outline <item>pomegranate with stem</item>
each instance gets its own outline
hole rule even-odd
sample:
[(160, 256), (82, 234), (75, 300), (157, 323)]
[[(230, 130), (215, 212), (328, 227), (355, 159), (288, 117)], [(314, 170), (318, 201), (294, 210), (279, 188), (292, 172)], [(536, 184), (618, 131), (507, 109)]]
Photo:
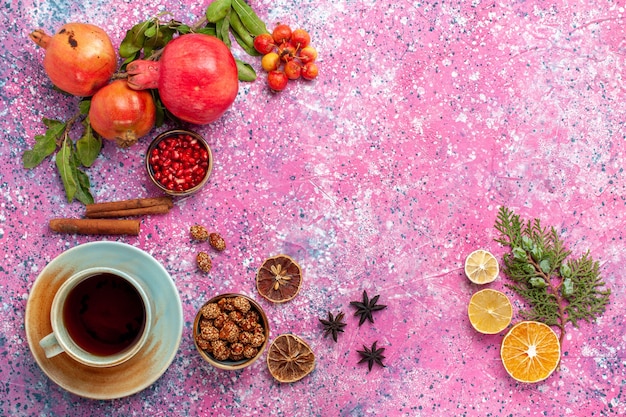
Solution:
[(41, 29), (34, 30), (29, 36), (37, 45), (45, 49), (45, 56), (43, 62), (44, 69), (52, 82), (56, 87), (72, 95), (84, 97), (91, 96), (100, 88), (108, 83), (117, 68), (117, 60), (115, 51), (107, 34), (100, 28), (92, 24), (80, 23), (66, 23), (53, 36), (49, 36)]
[(161, 100), (166, 109), (182, 121), (200, 125), (207, 124), (216, 120), (231, 106), (237, 96), (239, 83), (236, 62), (229, 48), (220, 40), (212, 36), (194, 33), (181, 36), (169, 42), (164, 48), (159, 61), (137, 60), (127, 64), (128, 86), (134, 90), (157, 89)]

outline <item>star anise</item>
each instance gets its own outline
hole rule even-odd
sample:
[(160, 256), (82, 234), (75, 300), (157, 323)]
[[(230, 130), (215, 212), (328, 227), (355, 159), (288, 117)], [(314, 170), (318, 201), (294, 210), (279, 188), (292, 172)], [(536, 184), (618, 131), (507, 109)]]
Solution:
[(375, 363), (385, 368), (385, 366), (382, 361), (386, 357), (381, 354), (385, 351), (385, 348), (381, 348), (377, 349), (377, 341), (372, 344), (370, 349), (363, 345), (364, 350), (356, 350), (362, 357), (359, 363), (368, 362), (368, 370), (371, 371), (374, 364)]
[(343, 328), (347, 325), (343, 322), (344, 314), (343, 312), (339, 312), (335, 318), (332, 313), (328, 311), (328, 318), (327, 320), (319, 318), (319, 321), (323, 324), (325, 337), (331, 334), (334, 341), (337, 342), (337, 336), (339, 332), (344, 332)]
[(366, 319), (373, 323), (374, 323), (372, 313), (386, 308), (386, 305), (376, 304), (379, 298), (379, 294), (375, 296), (370, 300), (365, 290), (364, 289), (362, 298), (363, 298), (362, 302), (353, 301), (349, 304), (357, 308), (355, 315), (360, 315), (359, 326), (360, 326), (364, 323)]

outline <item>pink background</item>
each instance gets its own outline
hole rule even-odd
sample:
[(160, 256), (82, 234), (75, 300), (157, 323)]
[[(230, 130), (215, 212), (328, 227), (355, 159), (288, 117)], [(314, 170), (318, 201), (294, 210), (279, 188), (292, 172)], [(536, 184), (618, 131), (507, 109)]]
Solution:
[[(232, 108), (217, 122), (196, 129), (209, 140), (216, 159), (213, 174), (202, 193), (180, 201), (169, 215), (143, 218), (139, 237), (112, 238), (144, 249), (166, 267), (181, 294), (185, 324), (180, 348), (167, 372), (149, 388), (131, 397), (107, 401), (88, 400), (62, 390), (41, 371), (28, 349), (23, 318), (30, 288), (47, 263), (72, 246), (105, 238), (53, 234), (46, 226), (51, 217), (81, 217), (85, 209), (78, 203), (67, 204), (52, 160), (30, 171), (21, 168), (21, 155), (43, 131), (42, 117), (67, 118), (75, 111), (77, 100), (55, 93), (42, 68), (43, 51), (28, 40), (28, 32), (40, 27), (51, 33), (67, 21), (88, 21), (106, 29), (116, 47), (131, 26), (166, 9), (176, 19), (193, 24), (204, 12), (209, 1), (158, 1), (144, 6), (137, 2), (91, 0), (80, 5), (67, 1), (4, 1), (1, 24), (5, 34), (1, 52), (0, 242), (2, 253), (0, 272), (0, 415), (36, 416), (148, 415), (405, 416), (606, 416), (626, 413), (625, 230), (626, 199), (625, 146), (625, 11), (623, 1), (314, 1), (252, 0), (250, 4), (270, 28), (280, 21), (309, 30), (319, 54), (320, 77), (314, 82), (293, 82), (280, 94), (269, 93), (265, 79), (243, 84)], [(608, 310), (597, 322), (568, 328), (561, 370), (542, 383), (526, 386), (511, 379), (500, 364), (499, 348), (503, 335), (483, 336), (472, 330), (465, 307), (477, 288), (465, 278), (462, 267), (467, 254), (478, 248), (490, 249), (499, 258), (505, 250), (495, 242), (495, 214), (502, 205), (555, 226), (577, 257), (589, 248), (613, 294)], [(291, 331), (309, 341), (318, 359), (315, 371), (300, 382), (283, 386), (271, 379), (264, 358), (242, 372), (218, 371), (199, 359), (190, 336), (195, 311), (209, 297), (222, 292), (243, 292), (262, 302), (270, 319), (272, 336)], [(149, 137), (124, 151), (108, 142), (89, 173), (97, 201), (158, 195), (143, 172), (142, 162)], [(282, 252), (300, 261), (305, 280), (300, 295), (285, 305), (270, 305), (255, 292), (254, 276), (263, 259)], [(196, 270), (194, 260), (198, 247), (187, 237), (190, 225), (198, 223), (223, 233), (229, 249), (214, 257), (214, 268), (208, 276)], [(360, 326), (348, 302), (360, 299), (363, 289), (389, 307), (375, 315), (375, 323)], [(344, 310), (348, 325), (336, 344), (323, 336), (318, 317)], [(386, 350), (385, 368), (360, 365), (357, 350), (375, 341)], [(519, 320), (520, 301), (504, 287), (507, 279), (503, 276), (489, 286), (506, 291), (514, 301), (514, 322)], [(249, 58), (234, 46), (234, 54), (253, 63), (261, 77), (260, 60)]]

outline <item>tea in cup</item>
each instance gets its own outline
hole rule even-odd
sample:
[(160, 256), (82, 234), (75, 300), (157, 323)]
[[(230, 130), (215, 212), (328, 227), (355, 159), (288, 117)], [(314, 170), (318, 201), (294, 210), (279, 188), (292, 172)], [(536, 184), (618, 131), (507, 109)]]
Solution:
[(140, 282), (124, 272), (110, 268), (100, 267), (87, 269), (73, 275), (64, 282), (54, 296), (50, 316), (53, 331), (38, 342), (49, 359), (63, 352), (82, 364), (95, 367), (108, 367), (118, 365), (130, 359), (144, 346), (150, 330), (152, 318), (152, 309), (149, 297)]

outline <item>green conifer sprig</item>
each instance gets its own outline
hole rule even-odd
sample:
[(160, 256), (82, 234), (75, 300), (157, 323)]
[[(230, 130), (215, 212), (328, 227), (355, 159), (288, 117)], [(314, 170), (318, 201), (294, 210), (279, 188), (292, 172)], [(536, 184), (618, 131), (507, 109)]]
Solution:
[(540, 321), (551, 326), (557, 326), (560, 331), (560, 340), (562, 344), (566, 331), (566, 324), (570, 323), (576, 328), (581, 320), (591, 322), (603, 314), (609, 302), (611, 291), (607, 289), (600, 275), (598, 262), (593, 260), (588, 251), (578, 259), (569, 259), (571, 252), (565, 246), (554, 227), (544, 228), (538, 219), (523, 221), (512, 211), (505, 207), (500, 207), (494, 228), (500, 232), (500, 237), (495, 240), (505, 246), (510, 247), (511, 251), (503, 255), (503, 265), (502, 272), (513, 282), (506, 285), (527, 303), (528, 308), (519, 312), (524, 319)]

